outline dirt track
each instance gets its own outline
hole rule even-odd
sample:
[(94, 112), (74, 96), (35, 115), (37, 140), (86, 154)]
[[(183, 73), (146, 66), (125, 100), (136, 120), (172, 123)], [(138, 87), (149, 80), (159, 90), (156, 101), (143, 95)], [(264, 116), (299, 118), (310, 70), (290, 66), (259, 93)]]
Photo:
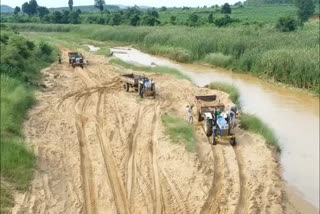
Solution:
[[(216, 93), (228, 108), (232, 104), (224, 93), (196, 87), (185, 80), (175, 80), (171, 75), (149, 74), (156, 81), (158, 96), (155, 100), (146, 98), (142, 100), (134, 93), (125, 93), (119, 81), (119, 73), (124, 71), (107, 63), (109, 59), (87, 53), (90, 65), (83, 69), (79, 68), (74, 69), (65, 62), (61, 65), (55, 64), (43, 71), (47, 89), (37, 95), (38, 103), (30, 113), (25, 126), (26, 138), (38, 157), (38, 167), (29, 192), (16, 196), (16, 205), (12, 213), (191, 213), (286, 213), (285, 196), (278, 162), (261, 137), (236, 129), (238, 145), (233, 149), (228, 143), (220, 143), (214, 147), (210, 144), (200, 124), (195, 123), (198, 144), (196, 153), (188, 153), (182, 145), (172, 144), (164, 132), (160, 116), (166, 112), (174, 112), (183, 118), (187, 116), (186, 105), (193, 102), (193, 95)], [(67, 59), (67, 50), (63, 50), (63, 59)]]

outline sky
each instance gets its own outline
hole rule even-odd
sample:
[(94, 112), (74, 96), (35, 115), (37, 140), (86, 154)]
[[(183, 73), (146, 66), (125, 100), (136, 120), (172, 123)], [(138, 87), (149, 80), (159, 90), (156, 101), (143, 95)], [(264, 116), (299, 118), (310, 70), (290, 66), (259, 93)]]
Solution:
[[(180, 7), (185, 6), (194, 7), (207, 5), (205, 6), (211, 6), (216, 4), (220, 5), (226, 3), (230, 3), (232, 4), (240, 0), (175, 0), (177, 1), (171, 0), (134, 0), (136, 1), (128, 0), (105, 0), (106, 4), (109, 5), (117, 4), (129, 6), (133, 6), (135, 5), (142, 6), (159, 7), (164, 6), (171, 7), (175, 6)], [(37, 0), (38, 5), (47, 7), (51, 8), (52, 7), (64, 7), (68, 6), (68, 0)], [(21, 7), (23, 3), (30, 0), (1, 0), (1, 5), (7, 5), (13, 7), (17, 6)], [(94, 0), (73, 0), (74, 6), (87, 5), (93, 5)]]

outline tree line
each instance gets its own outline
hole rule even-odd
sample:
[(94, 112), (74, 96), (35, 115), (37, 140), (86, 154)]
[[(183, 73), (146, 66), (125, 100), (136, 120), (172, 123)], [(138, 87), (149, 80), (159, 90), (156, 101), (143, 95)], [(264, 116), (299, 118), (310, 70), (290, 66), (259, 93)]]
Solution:
[[(43, 23), (72, 24), (93, 24), (118, 25), (125, 24), (135, 26), (145, 25), (150, 26), (154, 26), (167, 23), (161, 23), (159, 19), (159, 15), (158, 11), (164, 11), (168, 9), (166, 7), (162, 7), (158, 10), (155, 9), (143, 10), (136, 6), (122, 10), (116, 11), (108, 11), (105, 7), (105, 0), (94, 0), (94, 5), (101, 14), (90, 13), (80, 16), (82, 12), (78, 8), (75, 12), (73, 9), (73, 0), (68, 0), (69, 10), (58, 11), (50, 12), (48, 8), (44, 7), (38, 5), (36, 0), (32, 0), (26, 2), (21, 6), (22, 10), (17, 6), (14, 11), (15, 16), (8, 20), (10, 22), (39, 22)], [(298, 9), (297, 14), (297, 19), (294, 17), (281, 17), (276, 26), (280, 31), (294, 31), (299, 24), (303, 25), (315, 11), (315, 6), (314, 2), (320, 0), (247, 0), (244, 4), (253, 3), (253, 2), (258, 3), (260, 2), (265, 4), (272, 3), (290, 3), (294, 2)], [(240, 20), (231, 17), (232, 9), (231, 5), (226, 3), (220, 7), (217, 5), (212, 6), (225, 15), (226, 16), (219, 18), (215, 18), (213, 12), (209, 14), (206, 20), (202, 18), (196, 13), (190, 13), (188, 19), (182, 23), (177, 21), (178, 17), (174, 15), (170, 16), (168, 23), (173, 25), (180, 24), (194, 27), (208, 23), (213, 24), (219, 27), (226, 26), (234, 22), (240, 22)], [(243, 7), (242, 2), (236, 2), (233, 7)], [(183, 7), (182, 10), (188, 10), (191, 8)], [(21, 11), (28, 16), (21, 15)], [(5, 22), (6, 20), (0, 20)]]

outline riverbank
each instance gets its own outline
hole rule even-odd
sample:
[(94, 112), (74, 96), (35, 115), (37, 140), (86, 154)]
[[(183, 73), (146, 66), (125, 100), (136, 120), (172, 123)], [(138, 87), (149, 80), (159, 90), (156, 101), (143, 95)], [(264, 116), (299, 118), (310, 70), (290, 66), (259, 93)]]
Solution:
[[(292, 90), (272, 84), (244, 74), (239, 74), (232, 72), (219, 69), (213, 69), (206, 66), (191, 64), (182, 64), (171, 61), (161, 57), (154, 57), (131, 48), (126, 49), (120, 48), (128, 53), (115, 54), (115, 56), (125, 61), (132, 63), (137, 63), (143, 65), (149, 65), (153, 63), (162, 66), (170, 67), (178, 70), (189, 76), (196, 85), (203, 86), (215, 81), (224, 82), (231, 84), (238, 88), (241, 94), (240, 101), (243, 107), (243, 111), (255, 114), (260, 118), (263, 118), (266, 123), (274, 130), (282, 150), (281, 157), (281, 163), (284, 169), (283, 174), (284, 178), (289, 184), (294, 186), (302, 192), (307, 200), (316, 206), (318, 194), (318, 174), (314, 169), (314, 163), (318, 163), (319, 157), (317, 153), (319, 137), (318, 132), (319, 126), (317, 118), (319, 117), (319, 101), (317, 97), (313, 97), (300, 91)], [(296, 120), (297, 122), (308, 126), (307, 135), (300, 135), (299, 130), (295, 130), (296, 127), (286, 121)], [(313, 179), (306, 183), (304, 177), (306, 174)], [(310, 158), (305, 158), (306, 152)], [(306, 110), (306, 103), (309, 108)], [(281, 120), (278, 119), (281, 114)], [(302, 145), (300, 142), (306, 142)], [(295, 114), (298, 110), (299, 114)]]
[(147, 27), (113, 27), (94, 25), (51, 25), (39, 24), (25, 25), (13, 24), (9, 25), (19, 30), (39, 32), (65, 31), (76, 38), (80, 37), (90, 39), (102, 41), (115, 41), (138, 45), (140, 49), (152, 54), (161, 55), (180, 62), (188, 62), (199, 61), (211, 63), (241, 72), (247, 73), (264, 78), (288, 84), (299, 88), (303, 88), (319, 95), (318, 80), (320, 79), (318, 71), (319, 67), (318, 59), (319, 53), (319, 46), (318, 21), (310, 21), (301, 29), (296, 32), (288, 33), (277, 32), (273, 26), (267, 25), (259, 28), (250, 25), (245, 28), (241, 26), (235, 26), (227, 28), (203, 27), (195, 28), (179, 26)]

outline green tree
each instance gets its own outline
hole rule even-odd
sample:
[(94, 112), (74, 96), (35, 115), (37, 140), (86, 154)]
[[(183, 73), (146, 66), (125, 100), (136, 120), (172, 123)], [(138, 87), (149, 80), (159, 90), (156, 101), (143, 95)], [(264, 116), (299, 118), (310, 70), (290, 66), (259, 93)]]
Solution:
[(147, 14), (156, 18), (159, 18), (159, 13), (155, 10), (149, 10), (148, 9)]
[(188, 25), (191, 26), (197, 26), (198, 24), (199, 16), (197, 14), (193, 13), (189, 16), (188, 21)]
[(170, 19), (170, 24), (175, 25), (176, 23), (177, 17), (175, 16), (171, 16)]
[(31, 15), (35, 15), (37, 12), (38, 5), (36, 0), (30, 0), (29, 2), (29, 6)]
[(295, 31), (297, 27), (297, 23), (295, 19), (291, 17), (280, 17), (276, 25), (276, 28), (280, 31), (284, 32), (288, 32)]
[(50, 16), (51, 20), (51, 22), (54, 23), (62, 23), (62, 13), (59, 11), (55, 11), (51, 14), (51, 18)]
[(208, 17), (208, 21), (209, 23), (213, 23), (213, 13), (211, 12)]
[(315, 10), (315, 6), (313, 0), (295, 0), (295, 4), (298, 8), (297, 14), (300, 21), (302, 23), (306, 22), (313, 14)]
[(146, 14), (142, 19), (142, 24), (145, 25), (154, 26), (160, 24), (160, 22), (156, 17), (149, 14)]
[(129, 21), (130, 25), (134, 26), (138, 26), (141, 18), (140, 17), (138, 14), (136, 14), (132, 16)]
[(228, 25), (234, 22), (239, 22), (239, 20), (237, 19), (233, 19), (227, 14), (224, 15), (226, 16), (221, 18), (215, 19), (214, 24), (219, 27), (227, 26)]
[(231, 8), (229, 4), (227, 3), (226, 3), (222, 6), (221, 11), (221, 13), (227, 14), (231, 14)]
[(39, 17), (42, 19), (43, 17), (49, 14), (49, 10), (45, 7), (38, 7), (37, 9)]
[(26, 15), (31, 15), (31, 12), (30, 7), (28, 2), (24, 2), (26, 3), (22, 4), (22, 9), (23, 13), (28, 14)]
[(103, 0), (95, 0), (95, 2), (94, 6), (98, 9), (99, 9), (101, 13), (101, 15), (104, 9), (105, 1)]
[(168, 9), (164, 6), (163, 5), (160, 9), (160, 11), (166, 11)]
[(69, 14), (69, 23), (72, 24), (80, 24), (80, 18), (79, 13), (75, 11), (71, 11)]
[(14, 10), (14, 14), (18, 14), (21, 10), (20, 7), (16, 6)]
[(74, 10), (73, 9), (73, 0), (69, 0), (68, 3), (70, 11)]
[(120, 25), (122, 21), (121, 14), (119, 13), (114, 13), (112, 16), (110, 23), (112, 25)]

